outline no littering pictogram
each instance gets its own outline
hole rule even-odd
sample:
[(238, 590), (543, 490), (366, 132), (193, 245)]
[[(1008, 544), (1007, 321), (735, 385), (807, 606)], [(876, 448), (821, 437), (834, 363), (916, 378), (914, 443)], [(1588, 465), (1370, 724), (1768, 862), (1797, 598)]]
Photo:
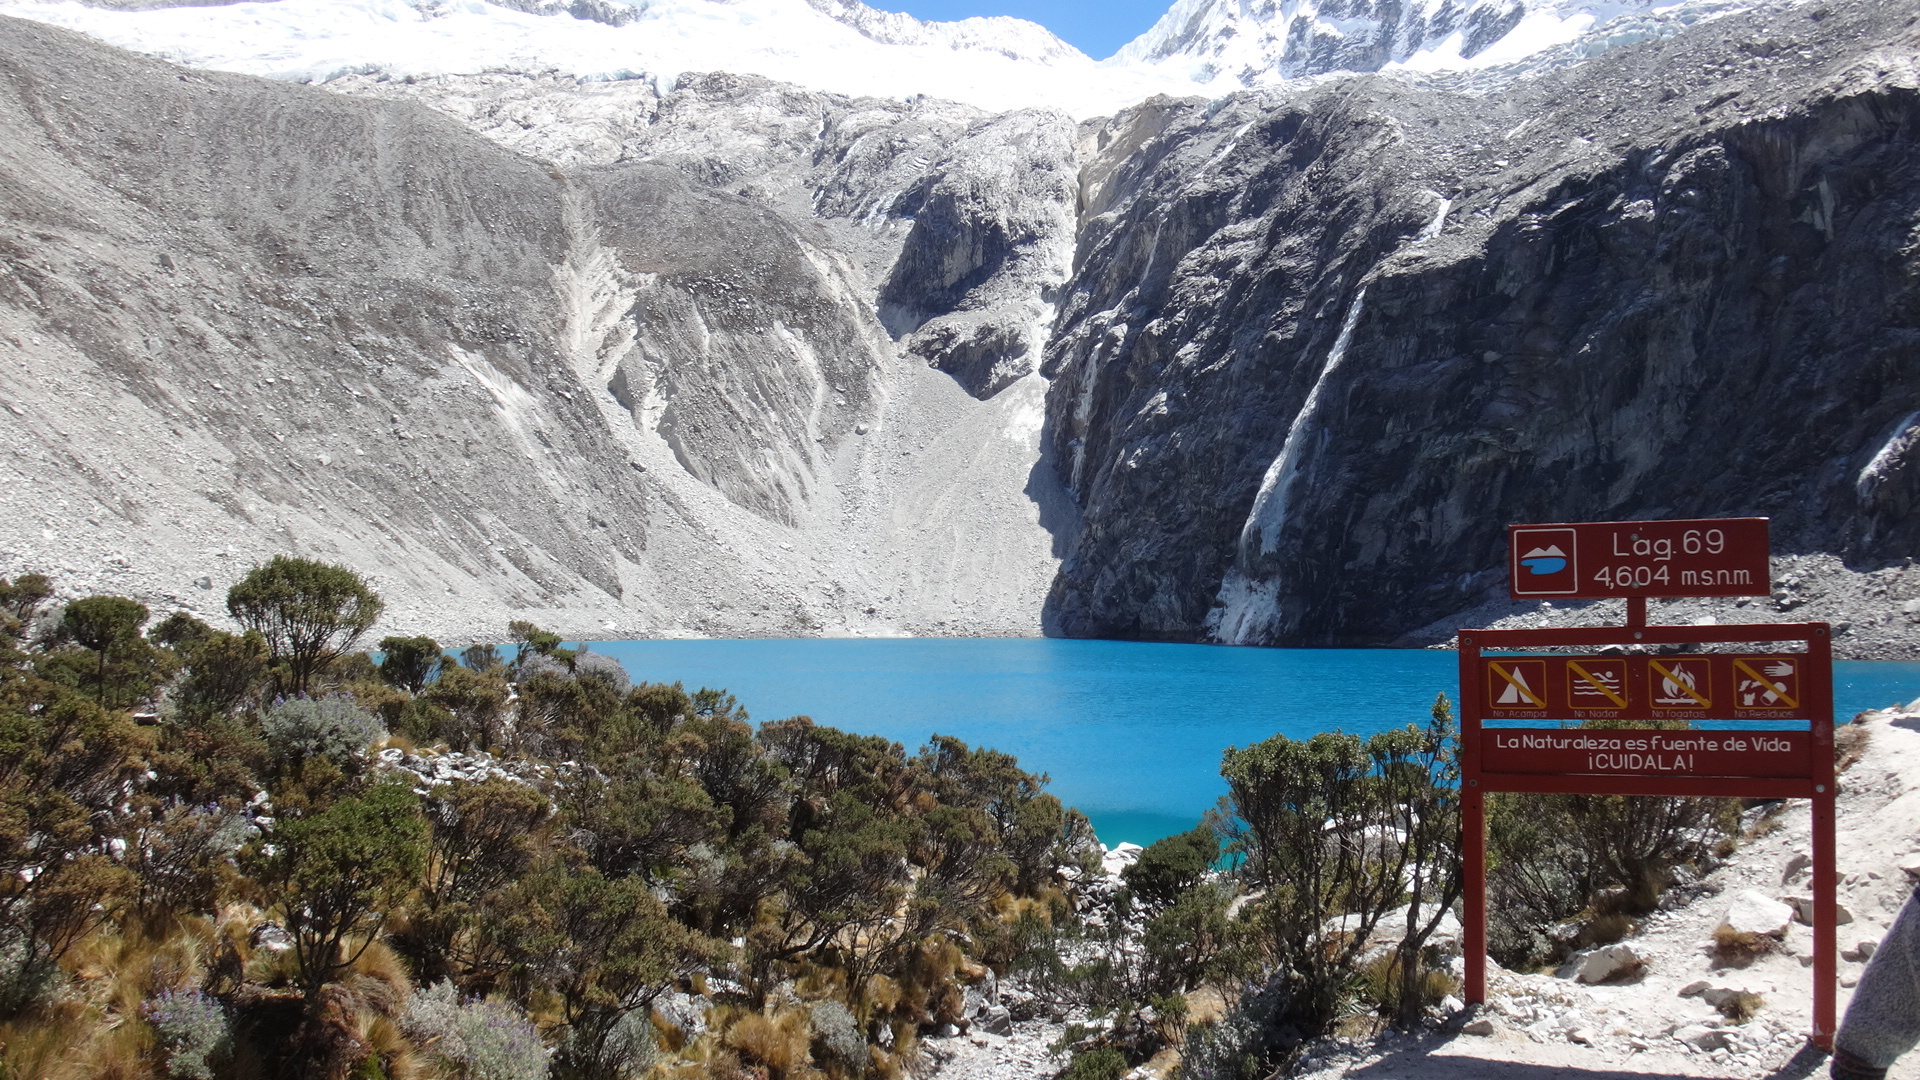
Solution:
[(1732, 663), (1738, 707), (1743, 710), (1796, 710), (1800, 708), (1799, 667), (1796, 658), (1779, 656), (1736, 657)]

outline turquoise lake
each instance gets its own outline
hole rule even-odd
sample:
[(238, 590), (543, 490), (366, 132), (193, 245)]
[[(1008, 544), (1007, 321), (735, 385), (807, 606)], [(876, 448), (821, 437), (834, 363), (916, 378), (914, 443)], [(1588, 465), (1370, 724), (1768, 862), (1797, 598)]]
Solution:
[[(1226, 791), (1217, 769), (1225, 747), (1249, 745), (1277, 733), (1299, 738), (1334, 727), (1361, 734), (1425, 720), (1437, 692), (1457, 697), (1455, 653), (1423, 650), (1298, 650), (1058, 639), (755, 639), (595, 642), (589, 647), (620, 660), (635, 679), (727, 689), (757, 722), (804, 714), (821, 724), (887, 737), (914, 751), (935, 732), (1015, 754), (1026, 769), (1051, 775), (1050, 791), (1088, 815), (1104, 843), (1144, 843), (1191, 827)], [(1920, 662), (1836, 662), (1835, 719), (1920, 697)]]

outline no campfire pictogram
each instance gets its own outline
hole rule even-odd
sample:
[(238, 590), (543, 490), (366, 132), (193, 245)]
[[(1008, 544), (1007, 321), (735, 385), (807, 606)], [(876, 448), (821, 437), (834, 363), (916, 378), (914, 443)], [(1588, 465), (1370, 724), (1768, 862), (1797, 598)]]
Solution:
[(1495, 660), (1488, 664), (1489, 687), (1488, 698), (1494, 708), (1510, 710), (1540, 710), (1546, 708), (1546, 662), (1541, 660)]
[(1650, 658), (1647, 662), (1651, 702), (1656, 710), (1699, 710), (1713, 708), (1711, 666), (1702, 659), (1664, 660)]

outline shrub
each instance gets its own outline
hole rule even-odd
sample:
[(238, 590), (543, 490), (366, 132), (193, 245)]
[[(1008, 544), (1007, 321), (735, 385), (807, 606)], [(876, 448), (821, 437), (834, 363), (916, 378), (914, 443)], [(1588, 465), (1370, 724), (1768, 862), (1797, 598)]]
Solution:
[(1135, 863), (1122, 871), (1122, 877), (1133, 892), (1149, 905), (1156, 908), (1169, 906), (1184, 892), (1198, 885), (1219, 855), (1219, 840), (1210, 825), (1203, 823), (1191, 831), (1157, 840), (1146, 848)]
[(1100, 1047), (1075, 1054), (1069, 1065), (1062, 1075), (1063, 1080), (1119, 1080), (1128, 1070), (1126, 1059), (1118, 1049), (1111, 1047)]
[(313, 677), (342, 655), (374, 624), (385, 605), (359, 575), (348, 569), (298, 558), (276, 556), (231, 586), (227, 598), (228, 611), (245, 630), (258, 632), (266, 642), (273, 661), (284, 665), (285, 686), (295, 693), (305, 693)]
[(1242, 997), (1222, 1019), (1212, 1024), (1197, 1024), (1189, 1026), (1182, 1055), (1181, 1076), (1186, 1080), (1258, 1080), (1275, 1072), (1277, 1066), (1284, 1063), (1286, 1050), (1275, 1020), (1287, 1011), (1289, 992), (1285, 982), (1277, 979), (1264, 990)]
[(574, 671), (577, 678), (598, 680), (609, 686), (616, 694), (625, 695), (631, 687), (631, 680), (623, 666), (613, 657), (583, 651), (574, 659)]
[(300, 698), (278, 702), (267, 710), (263, 723), (264, 734), (270, 751), (277, 763), (297, 763), (311, 757), (324, 757), (343, 766), (351, 762), (373, 742), (386, 734), (378, 719), (344, 696), (318, 699)]
[(1743, 990), (1730, 995), (1717, 1006), (1719, 1012), (1736, 1024), (1744, 1024), (1750, 1021), (1765, 1005), (1764, 999), (1759, 995)]
[(845, 1006), (836, 1001), (828, 1000), (815, 1003), (812, 1008), (810, 1020), (814, 1035), (814, 1054), (816, 1058), (830, 1059), (856, 1068), (867, 1060), (867, 1043), (854, 1016)]
[(546, 1052), (530, 1020), (511, 1005), (483, 1000), (462, 1001), (449, 981), (413, 993), (403, 1021), (406, 1033), (465, 1080), (539, 1080), (547, 1074)]
[(169, 991), (148, 1001), (142, 1010), (167, 1053), (167, 1074), (177, 1080), (213, 1080), (215, 1063), (225, 1058), (232, 1049), (231, 1027), (226, 1011), (215, 999), (196, 991), (177, 992)]

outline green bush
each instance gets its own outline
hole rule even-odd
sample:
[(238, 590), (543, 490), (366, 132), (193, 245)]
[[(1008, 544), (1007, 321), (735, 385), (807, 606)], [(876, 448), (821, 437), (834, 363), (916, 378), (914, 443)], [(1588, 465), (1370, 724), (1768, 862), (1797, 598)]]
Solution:
[(1062, 1080), (1118, 1080), (1128, 1072), (1128, 1065), (1124, 1056), (1118, 1049), (1111, 1047), (1097, 1047), (1074, 1055), (1069, 1065), (1062, 1075)]
[(142, 1012), (165, 1050), (168, 1075), (176, 1080), (212, 1080), (217, 1065), (230, 1054), (232, 1047), (231, 1023), (225, 1008), (216, 1000), (198, 991), (168, 992), (146, 1002)]
[(348, 766), (365, 751), (372, 742), (385, 736), (386, 732), (379, 720), (346, 697), (329, 697), (320, 699), (297, 698), (278, 702), (268, 709), (263, 719), (263, 731), (270, 753), (280, 764), (297, 764), (310, 758), (325, 758), (341, 766)]
[(415, 992), (409, 1002), (403, 1023), (407, 1034), (464, 1080), (540, 1080), (547, 1075), (546, 1051), (531, 1021), (521, 1011), (508, 1004), (477, 999), (462, 1001), (450, 982), (443, 982)]
[(1210, 825), (1203, 823), (1192, 830), (1156, 841), (1146, 848), (1135, 863), (1122, 871), (1123, 879), (1136, 896), (1155, 908), (1171, 905), (1184, 892), (1197, 886), (1219, 856), (1219, 840)]

